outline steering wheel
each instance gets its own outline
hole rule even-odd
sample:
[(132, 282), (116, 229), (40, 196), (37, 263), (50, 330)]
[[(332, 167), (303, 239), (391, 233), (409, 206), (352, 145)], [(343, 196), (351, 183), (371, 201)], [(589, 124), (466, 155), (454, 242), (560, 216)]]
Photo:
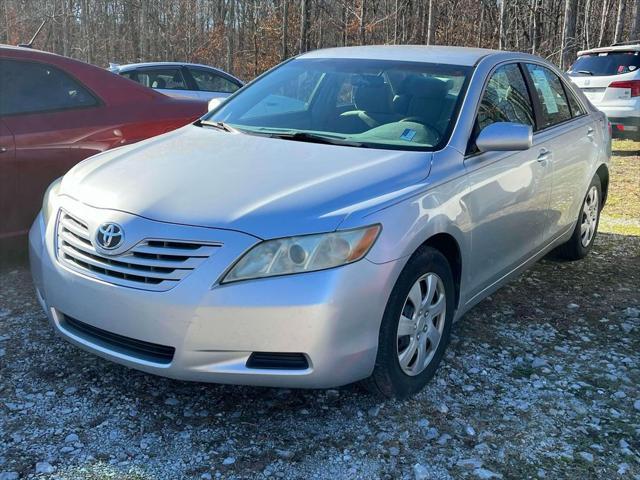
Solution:
[(443, 135), (438, 128), (432, 126), (425, 123), (423, 118), (416, 116), (409, 116), (411, 117), (406, 117), (398, 121), (401, 122), (411, 122), (418, 123), (435, 134), (438, 141), (442, 138)]

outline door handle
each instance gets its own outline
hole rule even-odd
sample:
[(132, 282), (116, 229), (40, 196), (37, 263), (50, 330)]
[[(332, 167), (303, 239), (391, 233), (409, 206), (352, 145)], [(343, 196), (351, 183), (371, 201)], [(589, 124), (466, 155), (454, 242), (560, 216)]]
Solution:
[(544, 148), (541, 148), (538, 155), (537, 160), (540, 163), (546, 163), (549, 159), (551, 153), (548, 149)]
[(592, 127), (588, 127), (587, 132), (587, 136), (591, 139), (593, 139), (594, 132), (594, 128)]
[(0, 154), (3, 153), (7, 152), (8, 150), (8, 148), (3, 146), (0, 146)]

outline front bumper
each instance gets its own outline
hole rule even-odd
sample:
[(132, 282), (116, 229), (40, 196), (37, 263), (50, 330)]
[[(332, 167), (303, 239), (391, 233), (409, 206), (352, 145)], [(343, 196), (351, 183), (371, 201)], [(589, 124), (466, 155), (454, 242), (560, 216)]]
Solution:
[[(219, 250), (173, 288), (162, 293), (115, 285), (68, 269), (57, 260), (54, 246), (55, 222), (52, 218), (46, 226), (40, 214), (32, 226), (29, 237), (31, 269), (39, 300), (57, 332), (69, 341), (104, 358), (143, 371), (177, 379), (224, 383), (284, 387), (325, 388), (347, 384), (369, 376), (372, 372), (377, 351), (379, 327), (388, 297), (402, 266), (402, 261), (375, 264), (365, 259), (343, 267), (317, 272), (213, 286), (214, 282), (237, 256), (258, 240), (242, 233), (154, 222), (135, 216), (138, 229), (161, 227), (169, 239), (207, 239), (224, 243)], [(66, 317), (128, 339), (170, 347), (176, 350), (169, 362), (161, 363), (119, 348), (67, 327)], [(248, 368), (246, 362), (253, 352), (302, 353), (308, 361), (308, 367), (302, 370)], [(95, 215), (105, 218), (123, 214), (96, 209)], [(67, 208), (73, 208), (72, 201), (67, 198)]]

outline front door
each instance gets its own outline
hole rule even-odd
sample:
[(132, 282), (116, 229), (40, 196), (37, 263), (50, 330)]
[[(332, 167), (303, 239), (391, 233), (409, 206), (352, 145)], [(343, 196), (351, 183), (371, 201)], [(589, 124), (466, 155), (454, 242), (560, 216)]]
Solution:
[(85, 139), (90, 136), (91, 126), (99, 122), (104, 110), (101, 101), (67, 73), (50, 65), (38, 62), (2, 59), (0, 63), (0, 89), (3, 93), (0, 97), (0, 117), (15, 139), (15, 149), (10, 168), (3, 168), (2, 179), (2, 188), (8, 185), (10, 190), (8, 203), (2, 214), (11, 221), (9, 225), (1, 225), (2, 234), (15, 236), (25, 234), (40, 208), (44, 191), (51, 182), (65, 173), (74, 165), (99, 149)]
[[(543, 244), (548, 223), (547, 216), (550, 192), (549, 158), (539, 144), (534, 143), (533, 147), (525, 151), (493, 152), (479, 153), (472, 142), (465, 160), (468, 180), (468, 190), (463, 200), (470, 215), (471, 245), (469, 286), (472, 298), (493, 285), (537, 252)], [(493, 73), (484, 91), (474, 129), (473, 138), (484, 128), (493, 122), (514, 122), (535, 127), (533, 103), (519, 64), (506, 64), (497, 68)]]

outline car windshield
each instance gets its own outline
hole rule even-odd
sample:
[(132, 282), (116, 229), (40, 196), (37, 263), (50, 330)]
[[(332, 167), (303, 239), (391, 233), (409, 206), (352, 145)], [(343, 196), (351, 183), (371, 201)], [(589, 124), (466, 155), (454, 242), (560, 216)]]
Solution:
[(634, 51), (611, 52), (588, 54), (580, 56), (570, 68), (568, 74), (576, 76), (583, 75), (606, 76), (628, 73), (640, 69), (640, 52)]
[(470, 67), (429, 63), (351, 59), (295, 59), (280, 66), (240, 92), (204, 118), (204, 123), (220, 122), (242, 132), (292, 140), (339, 144), (357, 147), (433, 150), (442, 147), (448, 140), (468, 82)]

